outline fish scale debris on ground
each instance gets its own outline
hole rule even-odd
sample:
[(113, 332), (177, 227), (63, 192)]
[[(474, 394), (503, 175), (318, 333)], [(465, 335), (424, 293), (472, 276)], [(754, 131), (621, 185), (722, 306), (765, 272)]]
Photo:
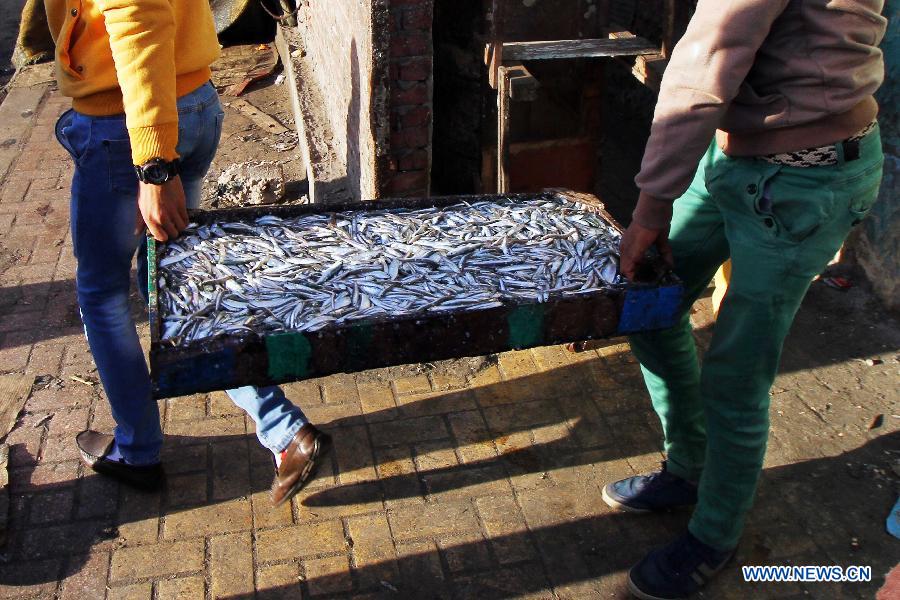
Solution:
[(590, 293), (622, 284), (618, 272), (619, 232), (588, 206), (559, 198), (540, 197), (527, 200), (511, 199), (465, 202), (446, 207), (353, 211), (282, 218), (268, 214), (249, 222), (191, 224), (179, 239), (160, 247), (158, 288), (163, 339), (177, 345), (216, 336), (248, 333), (268, 334), (289, 331), (315, 331), (332, 324), (339, 325), (378, 317), (445, 313), (493, 308), (509, 302), (542, 303), (557, 298)]

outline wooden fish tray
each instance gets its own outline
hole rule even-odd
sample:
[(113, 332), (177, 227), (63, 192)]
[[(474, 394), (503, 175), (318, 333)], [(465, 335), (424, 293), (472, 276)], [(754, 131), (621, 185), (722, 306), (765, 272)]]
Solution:
[[(150, 361), (154, 398), (166, 398), (251, 385), (273, 385), (329, 375), (405, 364), (427, 362), (608, 337), (673, 326), (684, 289), (676, 278), (658, 263), (648, 268), (648, 283), (632, 284), (544, 302), (509, 301), (498, 307), (457, 312), (380, 317), (338, 325), (332, 324), (313, 332), (287, 332), (272, 334), (245, 333), (198, 340), (177, 346), (162, 339), (157, 284), (158, 247), (151, 237), (148, 241), (151, 346)], [(548, 191), (541, 194), (439, 197), (419, 199), (401, 199), (324, 205), (274, 206), (194, 212), (191, 221), (201, 224), (230, 221), (252, 221), (265, 214), (285, 218), (314, 213), (325, 214), (350, 210), (413, 209), (450, 206), (463, 201), (509, 201), (558, 197), (589, 206), (620, 232), (621, 228), (595, 196), (567, 191)]]

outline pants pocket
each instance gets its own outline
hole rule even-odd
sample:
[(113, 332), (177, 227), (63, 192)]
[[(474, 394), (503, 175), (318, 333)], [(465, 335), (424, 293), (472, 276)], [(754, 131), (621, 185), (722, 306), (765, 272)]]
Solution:
[(868, 214), (878, 199), (883, 172), (883, 163), (866, 171), (864, 175), (850, 184), (843, 186), (847, 197), (847, 207), (852, 226), (858, 225)]
[(761, 192), (755, 200), (754, 208), (762, 223), (776, 238), (793, 243), (800, 243), (816, 233), (822, 225), (830, 220), (834, 212), (835, 198), (833, 191), (829, 186), (824, 186), (809, 172), (795, 172), (794, 168), (784, 167), (763, 183)]
[(58, 141), (69, 154), (77, 164), (83, 159), (90, 145), (91, 137), (91, 119), (83, 119), (72, 109), (68, 109), (59, 118), (55, 126), (55, 134)]
[(131, 158), (131, 144), (129, 139), (117, 139), (115, 140), (103, 140), (102, 145), (106, 154), (109, 178), (109, 190), (115, 192), (128, 192), (137, 190), (138, 179)]

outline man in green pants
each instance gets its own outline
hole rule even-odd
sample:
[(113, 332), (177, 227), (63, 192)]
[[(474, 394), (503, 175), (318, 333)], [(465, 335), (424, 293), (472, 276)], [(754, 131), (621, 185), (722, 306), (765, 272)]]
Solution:
[[(640, 599), (681, 598), (692, 594), (729, 561), (739, 540), (763, 464), (769, 427), (769, 390), (777, 372), (783, 341), (810, 283), (836, 253), (852, 227), (864, 218), (877, 197), (883, 162), (874, 94), (885, 74), (879, 44), (886, 28), (882, 0), (730, 0), (701, 0), (684, 38), (678, 44), (667, 67), (641, 171), (636, 180), (642, 194), (621, 244), (621, 271), (632, 279), (647, 250), (654, 246), (685, 283), (681, 321), (670, 329), (632, 336), (631, 341), (664, 431), (667, 458), (660, 471), (608, 484), (602, 494), (609, 505), (633, 512), (649, 512), (696, 505), (685, 535), (648, 555), (629, 571), (629, 590)], [(732, 260), (732, 279), (701, 369), (689, 323), (689, 309), (725, 260)]]

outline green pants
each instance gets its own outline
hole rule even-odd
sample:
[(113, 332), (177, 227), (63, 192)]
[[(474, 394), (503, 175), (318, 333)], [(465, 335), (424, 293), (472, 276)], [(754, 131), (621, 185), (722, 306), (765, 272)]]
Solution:
[[(774, 165), (759, 159), (726, 157), (713, 142), (703, 159), (689, 190), (675, 202), (670, 237), (676, 272), (686, 285), (681, 321), (670, 329), (633, 335), (630, 340), (664, 431), (668, 469), (674, 474), (699, 483), (699, 500), (688, 528), (701, 541), (723, 550), (737, 546), (746, 513), (750, 508), (765, 455), (769, 426), (769, 391), (777, 371), (784, 339), (810, 283), (835, 255), (852, 227), (865, 216), (876, 199), (881, 179), (883, 158), (878, 130), (859, 141), (859, 146), (838, 144), (838, 165), (802, 168)], [(731, 258), (732, 275), (708, 351), (700, 367), (689, 320), (689, 308), (708, 285), (719, 265)]]

